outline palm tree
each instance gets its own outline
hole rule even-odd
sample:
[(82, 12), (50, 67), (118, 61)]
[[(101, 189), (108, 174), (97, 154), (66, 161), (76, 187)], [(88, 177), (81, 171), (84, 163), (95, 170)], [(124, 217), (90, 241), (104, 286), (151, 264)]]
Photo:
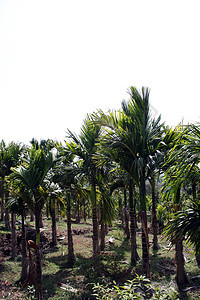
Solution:
[(12, 142), (7, 146), (6, 145), (4, 141), (2, 140), (0, 144), (0, 167), (1, 187), (1, 200), (2, 198), (1, 207), (1, 220), (5, 220), (5, 228), (10, 231), (10, 228), (9, 213), (7, 208), (5, 208), (5, 203), (7, 202), (9, 195), (9, 188), (7, 183), (6, 182), (6, 177), (10, 175), (11, 171), (11, 168), (17, 166), (20, 162), (21, 156), (24, 150), (24, 148), (19, 144)]
[(194, 202), (192, 206), (183, 211), (179, 211), (175, 213), (173, 217), (169, 222), (166, 227), (165, 230), (166, 235), (171, 242), (173, 243), (178, 239), (184, 238), (185, 237), (187, 242), (194, 245), (196, 254), (199, 255), (200, 251), (200, 203), (199, 203)]
[(140, 93), (135, 87), (131, 87), (129, 91), (130, 99), (128, 102), (124, 101), (122, 103), (122, 110), (117, 113), (111, 112), (107, 115), (101, 112), (100, 113), (100, 124), (105, 126), (105, 133), (101, 140), (102, 147), (101, 149), (104, 156), (108, 157), (118, 163), (131, 177), (139, 188), (140, 210), (142, 225), (142, 241), (143, 271), (146, 276), (150, 277), (149, 250), (149, 245), (147, 225), (146, 204), (146, 185), (145, 183), (148, 177), (149, 165), (154, 161), (159, 149), (158, 148), (161, 139), (162, 133), (160, 121), (160, 117), (156, 120), (151, 117), (149, 105), (149, 89), (143, 87)]
[(57, 244), (57, 236), (56, 219), (56, 199), (58, 203), (59, 202), (64, 202), (61, 200), (61, 196), (62, 192), (59, 186), (59, 185), (56, 184), (52, 182), (50, 185), (50, 186), (47, 187), (48, 191), (49, 205), (51, 218), (52, 220), (52, 247), (55, 247)]
[(75, 192), (73, 188), (74, 183), (75, 185), (78, 166), (72, 162), (72, 158), (71, 156), (67, 158), (64, 156), (63, 147), (60, 147), (60, 151), (59, 156), (60, 156), (59, 163), (55, 166), (53, 179), (61, 188), (65, 197), (67, 216), (67, 220), (68, 252), (68, 262), (67, 260), (68, 265), (72, 266), (74, 263), (76, 259), (75, 259), (73, 243), (71, 224), (71, 199), (75, 193)]
[[(32, 200), (30, 200), (30, 195), (26, 188), (20, 189), (19, 186), (15, 186), (15, 189), (14, 186), (15, 182), (13, 181), (12, 180), (11, 196), (7, 203), (7, 207), (14, 213), (21, 216), (22, 226), (21, 235), (22, 235), (21, 239), (22, 253), (22, 267), (20, 281), (23, 284), (27, 278), (28, 272), (28, 266), (27, 247), (26, 239), (25, 218), (26, 212), (28, 209), (27, 203)], [(16, 244), (12, 241), (12, 249), (15, 245), (16, 248)]]
[(74, 253), (73, 240), (72, 236), (71, 221), (71, 199), (73, 192), (69, 190), (66, 191), (67, 207), (67, 222), (68, 240), (68, 265), (71, 266), (73, 265), (76, 260), (75, 257)]
[[(196, 207), (198, 204), (198, 200), (196, 196), (196, 188), (199, 183), (200, 178), (199, 176), (200, 148), (199, 144), (200, 138), (200, 130), (198, 125), (191, 124), (191, 125), (185, 127), (185, 129), (180, 132), (179, 136), (180, 136), (179, 140), (175, 146), (171, 151), (168, 159), (165, 164), (171, 164), (171, 166), (166, 173), (167, 179), (163, 190), (164, 192), (170, 188), (173, 192), (176, 200), (179, 200), (176, 204), (175, 211), (178, 217), (176, 221), (174, 220), (170, 222), (167, 227), (167, 232), (169, 236), (172, 235), (172, 240), (175, 235), (178, 237), (176, 241), (176, 253), (177, 273), (176, 277), (179, 284), (183, 284), (188, 281), (187, 277), (182, 275), (185, 273), (182, 269), (184, 264), (181, 251), (179, 251), (179, 248), (182, 250), (181, 242), (185, 234), (187, 233), (190, 239), (192, 236), (191, 232), (187, 226), (189, 223), (188, 217), (181, 225), (182, 217), (185, 213), (180, 211), (180, 198), (181, 187), (183, 187), (190, 183), (192, 187), (193, 202), (194, 214), (198, 211)], [(192, 222), (191, 211), (187, 211), (192, 227)], [(178, 235), (175, 227), (176, 224), (180, 229), (182, 225), (183, 226)], [(196, 247), (196, 257), (198, 262), (198, 250)], [(177, 242), (180, 246), (177, 249)], [(196, 238), (198, 239), (198, 234), (196, 234)], [(193, 228), (195, 233), (196, 228)], [(174, 229), (174, 233), (171, 231)]]
[(32, 148), (29, 153), (29, 155), (22, 165), (16, 168), (11, 169), (13, 170), (12, 178), (17, 181), (18, 181), (19, 185), (25, 186), (31, 192), (32, 196), (32, 202), (27, 203), (35, 214), (36, 241), (37, 267), (37, 298), (42, 300), (42, 270), (41, 261), (40, 238), (40, 217), (43, 206), (44, 206), (45, 198), (43, 195), (44, 191), (45, 179), (47, 175), (53, 164), (54, 158), (52, 153), (49, 151), (47, 155), (42, 149), (35, 150), (37, 149)]
[(68, 129), (68, 141), (66, 141), (66, 146), (65, 151), (66, 155), (74, 155), (79, 161), (79, 174), (86, 177), (90, 185), (91, 192), (90, 193), (90, 198), (92, 206), (93, 233), (93, 253), (94, 259), (99, 252), (99, 237), (98, 232), (97, 209), (97, 197), (96, 193), (97, 183), (97, 177), (98, 169), (96, 164), (93, 159), (93, 157), (96, 152), (97, 148), (96, 144), (101, 132), (101, 126), (94, 123), (92, 117), (88, 115), (84, 122), (84, 123), (81, 129), (81, 133), (78, 136), (74, 134)]
[(97, 195), (98, 199), (98, 202), (100, 206), (100, 221), (99, 219), (100, 227), (100, 251), (104, 251), (105, 247), (105, 243), (106, 227), (112, 224), (112, 222), (115, 216), (114, 202), (110, 191), (110, 187), (109, 184), (111, 180), (111, 176), (110, 169), (111, 171), (111, 166), (108, 162), (108, 164), (101, 167), (101, 172), (99, 172), (97, 177), (98, 191)]

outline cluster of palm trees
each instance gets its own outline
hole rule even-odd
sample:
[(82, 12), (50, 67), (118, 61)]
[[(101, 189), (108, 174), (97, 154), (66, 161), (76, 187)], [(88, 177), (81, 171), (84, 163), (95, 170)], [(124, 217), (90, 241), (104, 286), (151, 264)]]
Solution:
[[(143, 87), (141, 91), (132, 86), (129, 90), (129, 100), (122, 102), (121, 110), (105, 113), (100, 110), (86, 117), (79, 135), (74, 134), (68, 129), (65, 144), (49, 140), (38, 142), (33, 139), (30, 147), (13, 143), (7, 145), (2, 141), (0, 147), (1, 208), (1, 220), (5, 220), (5, 227), (9, 229), (9, 208), (12, 215), (12, 225), (14, 237), (15, 212), (22, 216), (22, 242), (24, 246), (22, 256), (22, 273), (21, 277), (22, 283), (27, 276), (27, 252), (26, 248), (24, 219), (27, 211), (31, 211), (35, 216), (35, 224), (36, 236), (35, 247), (37, 259), (37, 298), (42, 300), (42, 276), (40, 238), (40, 226), (43, 207), (48, 203), (52, 220), (52, 245), (56, 246), (56, 221), (55, 214), (58, 203), (65, 205), (67, 214), (68, 236), (68, 263), (73, 264), (75, 259), (71, 229), (71, 209), (74, 202), (79, 205), (81, 201), (89, 201), (89, 207), (92, 212), (93, 240), (93, 252), (94, 264), (100, 251), (104, 251), (106, 226), (110, 224), (116, 216), (116, 206), (112, 191), (122, 188), (124, 196), (124, 207), (125, 233), (130, 240), (131, 246), (131, 263), (135, 265), (140, 258), (137, 252), (136, 231), (136, 214), (141, 221), (142, 253), (142, 261), (143, 273), (150, 278), (149, 240), (147, 216), (147, 185), (151, 186), (152, 202), (151, 218), (153, 233), (153, 250), (159, 249), (157, 234), (158, 230), (157, 213), (158, 191), (156, 187), (159, 181), (161, 188), (160, 194), (165, 200), (170, 202), (174, 216), (168, 223), (166, 232), (170, 239), (176, 245), (177, 283), (182, 284), (188, 281), (184, 268), (184, 261), (182, 253), (182, 245), (184, 236), (194, 244), (197, 257), (199, 253), (199, 222), (200, 205), (199, 200), (199, 168), (200, 130), (198, 125), (179, 126), (174, 129), (167, 127), (160, 123), (161, 118), (152, 118), (149, 100), (149, 89)], [(15, 255), (15, 242), (13, 242), (13, 258)], [(183, 210), (187, 204), (189, 209)]]

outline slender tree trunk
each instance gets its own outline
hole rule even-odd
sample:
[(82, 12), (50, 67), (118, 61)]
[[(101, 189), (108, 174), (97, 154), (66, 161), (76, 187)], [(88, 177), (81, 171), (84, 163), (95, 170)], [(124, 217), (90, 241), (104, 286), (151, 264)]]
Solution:
[(130, 232), (131, 250), (131, 262), (134, 266), (136, 264), (139, 259), (139, 256), (137, 252), (136, 234), (135, 220), (135, 216), (133, 200), (133, 182), (134, 181), (130, 180), (129, 187), (129, 197), (130, 215)]
[[(176, 280), (178, 285), (183, 285), (189, 282), (188, 281), (187, 275), (185, 271), (184, 264), (184, 260), (183, 249), (182, 238), (178, 238), (175, 244), (175, 255), (176, 273)], [(180, 209), (180, 185), (177, 189), (175, 196), (175, 212), (179, 211)]]
[(77, 199), (76, 214), (76, 223), (79, 224), (80, 222), (80, 199), (79, 195), (77, 195)]
[(124, 229), (124, 234), (126, 235), (127, 239), (130, 239), (130, 235), (129, 224), (129, 217), (128, 212), (127, 201), (126, 188), (124, 188), (124, 219), (125, 223), (124, 226), (125, 224)]
[(68, 263), (71, 267), (74, 264), (75, 260), (74, 250), (73, 246), (73, 242), (71, 226), (71, 208), (70, 199), (70, 195), (68, 195), (67, 212), (67, 224), (68, 240)]
[(40, 216), (40, 228), (43, 228), (44, 227), (43, 222), (43, 211), (41, 211)]
[(184, 263), (183, 248), (182, 239), (180, 238), (176, 241), (175, 248), (175, 254), (176, 272), (176, 281), (179, 286), (182, 286), (188, 283), (189, 281), (186, 273), (185, 270), (184, 266), (185, 262)]
[(86, 212), (86, 205), (84, 200), (83, 216), (84, 220), (85, 223), (87, 219)]
[(106, 233), (105, 228), (105, 224), (103, 221), (100, 228), (100, 250), (103, 251), (105, 250), (105, 237)]
[[(197, 185), (194, 181), (192, 184), (192, 192), (194, 205), (194, 207), (197, 200)], [(195, 255), (197, 264), (200, 269), (200, 254), (195, 251)]]
[(30, 222), (34, 222), (34, 214), (32, 210), (30, 212)]
[(157, 203), (156, 194), (155, 184), (155, 180), (153, 177), (151, 181), (152, 195), (152, 215), (151, 213), (152, 218), (152, 222), (153, 236), (153, 250), (158, 250), (160, 248), (158, 244), (158, 225), (157, 216), (156, 207)]
[(105, 247), (105, 224), (103, 216), (104, 213), (103, 208), (103, 204), (101, 200), (100, 209), (101, 215), (101, 219), (100, 234), (100, 250), (103, 251), (104, 251)]
[(48, 220), (49, 217), (49, 198), (46, 203), (46, 216)]
[(146, 194), (145, 177), (144, 175), (145, 171), (143, 167), (143, 172), (141, 177), (140, 180), (140, 188), (139, 186), (140, 194), (140, 205), (141, 213), (142, 233), (142, 263), (143, 273), (146, 277), (150, 278), (150, 269), (149, 250), (149, 243), (148, 230), (147, 223), (146, 204)]
[(12, 239), (12, 244), (11, 259), (14, 260), (17, 254), (16, 251), (16, 217), (15, 213), (12, 212), (11, 217), (12, 231), (11, 229), (12, 235), (11, 233)]
[(4, 184), (4, 180), (2, 177), (1, 182), (1, 221), (5, 221), (5, 197)]
[(98, 231), (98, 227), (97, 212), (96, 207), (93, 207), (92, 212), (93, 229), (93, 255), (94, 259), (96, 258), (99, 253), (99, 240)]
[(98, 223), (97, 211), (96, 198), (96, 191), (95, 174), (95, 170), (93, 175), (92, 173), (91, 182), (91, 195), (92, 209), (92, 213), (93, 231), (93, 256), (94, 260), (96, 259), (98, 254), (99, 254), (99, 246)]
[(24, 216), (23, 213), (21, 217), (22, 219), (22, 238), (21, 242), (22, 250), (22, 264), (21, 279), (22, 285), (23, 283), (26, 279), (28, 275), (28, 263), (27, 250), (26, 235), (26, 231), (24, 221)]
[(52, 226), (52, 245), (54, 248), (57, 244), (57, 238), (56, 223), (56, 216), (55, 201), (53, 198), (51, 201), (51, 210)]
[[(40, 239), (40, 231), (41, 209), (40, 204), (36, 204), (35, 211), (35, 218), (36, 236), (36, 243), (37, 247), (36, 254), (36, 287), (37, 299), (39, 300), (43, 299), (42, 286), (42, 265), (41, 258)], [(36, 199), (35, 201), (37, 202)]]
[[(10, 219), (9, 212), (7, 208), (5, 208), (5, 229), (7, 230), (11, 230), (10, 221)], [(6, 189), (5, 192), (5, 204), (6, 206), (7, 202), (9, 195), (9, 193)]]

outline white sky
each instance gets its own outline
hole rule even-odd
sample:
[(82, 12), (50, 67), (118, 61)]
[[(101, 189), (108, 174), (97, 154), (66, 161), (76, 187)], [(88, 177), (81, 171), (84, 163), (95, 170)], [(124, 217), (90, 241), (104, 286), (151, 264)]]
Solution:
[(127, 89), (132, 85), (138, 87), (147, 86), (151, 89), (150, 98), (152, 105), (157, 112), (168, 125), (176, 125), (184, 119), (184, 122), (200, 121), (200, 15), (200, 2), (192, 0), (188, 1), (170, 0), (165, 1), (157, 0), (138, 1), (120, 0), (69, 0), (0, 0), (0, 140), (21, 142), (26, 143), (33, 138), (52, 138), (60, 141), (64, 139), (67, 128), (78, 133), (86, 113), (90, 113), (99, 108), (104, 110), (120, 108), (121, 101), (127, 97)]

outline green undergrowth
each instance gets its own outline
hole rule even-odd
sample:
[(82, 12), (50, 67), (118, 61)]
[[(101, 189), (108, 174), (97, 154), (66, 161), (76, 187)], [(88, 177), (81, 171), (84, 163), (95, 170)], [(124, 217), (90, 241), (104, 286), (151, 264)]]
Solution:
[[(132, 266), (130, 262), (130, 241), (124, 237), (122, 226), (119, 222), (115, 222), (106, 235), (106, 248), (94, 262), (92, 258), (92, 223), (90, 219), (85, 223), (77, 224), (73, 223), (72, 228), (77, 233), (81, 230), (81, 234), (73, 234), (74, 248), (76, 257), (76, 261), (73, 267), (67, 266), (67, 225), (64, 219), (56, 225), (58, 225), (58, 237), (61, 237), (58, 246), (43, 255), (43, 281), (44, 299), (99, 299), (94, 295), (94, 284), (98, 284), (104, 288), (110, 285), (113, 287), (114, 281), (116, 286), (120, 286), (127, 285), (127, 281), (133, 280), (137, 274), (142, 275), (142, 264), (141, 259), (136, 266)], [(182, 289), (193, 288), (186, 292), (182, 292), (176, 287), (175, 280), (174, 248), (167, 244), (167, 242), (159, 235), (159, 241), (160, 249), (154, 252), (151, 245), (150, 249), (151, 273), (151, 286), (156, 290), (157, 288), (162, 291), (172, 289), (178, 292), (181, 299), (200, 299), (200, 294), (199, 290), (200, 284), (200, 279), (194, 277), (200, 274), (200, 271), (196, 263), (193, 251), (187, 246), (184, 247), (184, 253), (186, 261), (185, 267), (190, 279), (190, 284)], [(19, 256), (12, 262), (9, 257), (5, 257), (0, 269), (2, 281), (8, 281), (17, 289), (21, 292), (23, 299), (32, 299), (33, 287), (23, 290), (16, 283), (20, 276), (21, 268), (21, 257)], [(138, 253), (142, 258), (141, 239), (140, 230), (139, 229), (137, 235)], [(44, 219), (44, 228), (49, 235), (51, 228), (51, 220)], [(1, 234), (4, 233), (3, 226), (0, 222)], [(152, 244), (152, 236), (150, 233), (150, 245)], [(109, 242), (111, 236), (113, 240)]]

